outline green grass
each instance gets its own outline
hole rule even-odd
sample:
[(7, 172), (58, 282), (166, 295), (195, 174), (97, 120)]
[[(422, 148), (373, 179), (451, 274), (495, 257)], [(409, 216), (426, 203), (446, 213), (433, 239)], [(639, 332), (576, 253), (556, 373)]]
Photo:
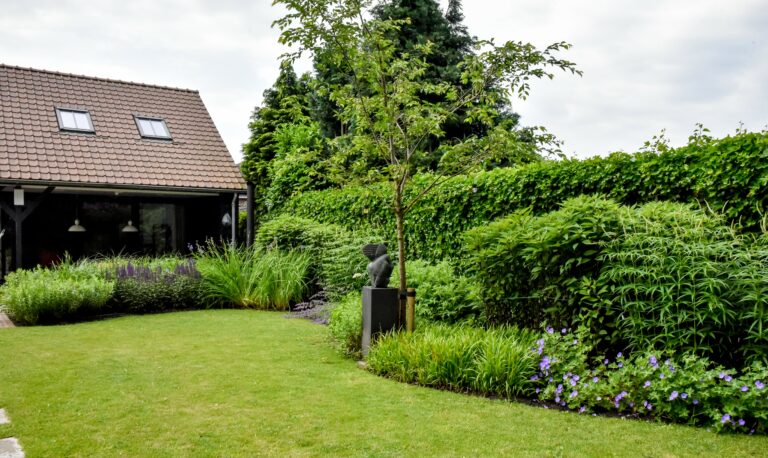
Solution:
[(237, 310), (204, 311), (130, 317), (67, 326), (0, 329), (0, 407), (7, 407), (13, 425), (0, 426), (0, 437), (18, 436), (29, 457), (50, 456), (350, 456), (585, 456), (758, 456), (768, 454), (768, 438), (717, 434), (686, 427), (598, 417), (590, 417), (397, 383), (360, 370), (354, 361), (344, 359), (328, 345), (325, 328), (302, 321), (284, 319), (280, 313)]

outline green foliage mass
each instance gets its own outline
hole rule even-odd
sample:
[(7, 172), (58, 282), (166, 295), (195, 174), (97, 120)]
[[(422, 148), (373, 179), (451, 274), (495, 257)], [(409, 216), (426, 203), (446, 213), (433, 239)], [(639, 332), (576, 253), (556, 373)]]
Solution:
[(32, 270), (17, 270), (7, 275), (5, 284), (0, 287), (0, 303), (5, 311), (17, 324), (48, 324), (73, 320), (104, 311), (111, 296), (115, 283), (103, 277), (97, 267), (90, 264), (65, 262), (51, 269), (39, 267)]
[[(741, 224), (746, 230), (759, 230), (768, 199), (768, 133), (739, 133), (718, 140), (696, 137), (687, 146), (660, 152), (615, 153), (607, 157), (581, 160), (546, 161), (515, 168), (508, 168), (455, 177), (417, 203), (406, 217), (407, 254), (421, 259), (438, 260), (453, 257), (461, 250), (461, 233), (525, 208), (530, 208), (534, 215), (555, 210), (564, 200), (583, 194), (602, 194), (626, 205), (661, 200), (681, 202), (700, 202), (722, 211), (728, 221)], [(289, 200), (281, 211), (351, 228), (370, 226), (377, 228), (387, 240), (395, 240), (395, 228), (390, 212), (392, 197), (392, 188), (382, 185), (356, 186), (304, 193)], [(430, 175), (416, 176), (408, 194), (413, 196), (430, 183)]]
[(436, 387), (459, 391), (468, 391), (509, 397), (533, 393), (532, 377), (536, 371), (538, 357), (531, 349), (536, 338), (536, 333), (510, 328), (503, 328), (486, 330), (481, 328), (433, 325), (421, 327), (414, 333), (395, 333), (382, 336), (371, 349), (367, 359), (368, 366), (372, 372), (404, 382)]
[[(428, 322), (456, 323), (460, 322), (478, 324), (484, 321), (482, 316), (483, 309), (478, 286), (473, 279), (457, 274), (453, 266), (446, 260), (433, 265), (421, 260), (413, 260), (406, 263), (409, 281), (409, 286), (417, 289), (416, 315), (417, 321), (424, 320)], [(395, 272), (389, 286), (396, 287), (399, 283), (398, 272)]]
[(488, 320), (492, 324), (512, 324), (534, 328), (538, 323), (547, 322), (557, 327), (584, 326), (601, 350), (663, 351), (690, 352), (735, 367), (767, 359), (768, 297), (764, 279), (768, 277), (768, 255), (765, 238), (738, 234), (716, 214), (677, 203), (651, 203), (631, 208), (598, 197), (581, 197), (565, 201), (560, 210), (539, 216), (519, 212), (498, 222), (468, 232), (465, 263), (480, 284)]
[(232, 306), (245, 308), (287, 310), (290, 305), (305, 298), (308, 287), (308, 279), (310, 260), (308, 254), (294, 251), (238, 249), (230, 246), (216, 246), (212, 244), (204, 250), (196, 254), (197, 265), (202, 277), (202, 286), (203, 294), (211, 303), (222, 306)]
[(362, 246), (371, 243), (381, 243), (381, 238), (376, 235), (376, 231), (359, 228), (355, 232), (336, 225), (319, 223), (310, 219), (286, 215), (282, 215), (261, 225), (255, 236), (256, 246), (267, 248), (296, 249), (306, 253), (310, 261), (310, 277), (316, 286), (323, 289), (333, 298), (341, 297), (350, 292), (359, 291), (368, 281), (366, 267), (369, 260), (362, 254)]
[(333, 301), (331, 315), (329, 323), (329, 328), (331, 335), (339, 345), (342, 351), (348, 355), (356, 357), (360, 356), (362, 337), (362, 300), (360, 292), (352, 292)]

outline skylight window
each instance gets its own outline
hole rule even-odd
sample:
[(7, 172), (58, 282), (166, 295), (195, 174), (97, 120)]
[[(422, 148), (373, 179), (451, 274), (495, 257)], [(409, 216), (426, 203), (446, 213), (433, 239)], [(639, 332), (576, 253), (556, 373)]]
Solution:
[(88, 111), (56, 108), (56, 113), (60, 129), (61, 130), (93, 133), (94, 130), (90, 115)]
[(141, 136), (146, 138), (165, 139), (171, 139), (171, 137), (166, 124), (164, 120), (160, 118), (137, 117), (135, 119), (140, 132)]

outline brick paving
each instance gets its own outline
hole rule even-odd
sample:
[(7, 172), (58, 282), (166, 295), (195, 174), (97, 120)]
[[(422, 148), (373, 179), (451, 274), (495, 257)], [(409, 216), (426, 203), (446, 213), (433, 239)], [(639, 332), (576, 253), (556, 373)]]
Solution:
[(7, 328), (16, 327), (13, 323), (5, 313), (1, 312), (0, 313), (0, 328)]

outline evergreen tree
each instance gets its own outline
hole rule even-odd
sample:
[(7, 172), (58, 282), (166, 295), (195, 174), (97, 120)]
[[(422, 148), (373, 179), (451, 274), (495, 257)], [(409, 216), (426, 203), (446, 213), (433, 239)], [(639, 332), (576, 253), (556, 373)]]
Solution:
[(260, 212), (264, 210), (264, 197), (269, 184), (269, 167), (276, 154), (276, 144), (274, 136), (279, 127), (286, 124), (299, 123), (309, 120), (309, 102), (311, 77), (306, 74), (298, 78), (291, 64), (285, 63), (281, 67), (280, 74), (272, 87), (264, 91), (262, 105), (254, 109), (249, 126), (251, 133), (249, 141), (243, 145), (244, 158), (241, 164), (241, 170), (245, 179), (254, 183), (255, 187), (255, 205), (256, 211)]

